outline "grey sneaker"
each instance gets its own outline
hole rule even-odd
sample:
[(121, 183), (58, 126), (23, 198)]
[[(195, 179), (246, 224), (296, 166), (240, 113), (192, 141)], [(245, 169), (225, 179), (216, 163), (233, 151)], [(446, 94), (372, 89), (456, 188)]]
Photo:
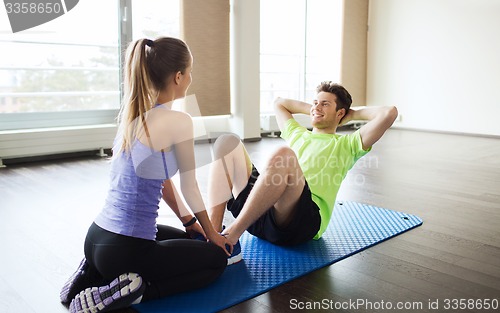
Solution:
[(71, 313), (104, 312), (128, 307), (143, 294), (146, 286), (139, 275), (134, 273), (126, 273), (113, 280), (109, 285), (88, 288), (80, 292), (71, 302), (69, 309)]
[(60, 297), (61, 303), (68, 305), (70, 302), (81, 290), (78, 286), (81, 285), (84, 279), (83, 277), (85, 272), (89, 266), (85, 258), (83, 258), (79, 265), (77, 269), (63, 286), (60, 292)]

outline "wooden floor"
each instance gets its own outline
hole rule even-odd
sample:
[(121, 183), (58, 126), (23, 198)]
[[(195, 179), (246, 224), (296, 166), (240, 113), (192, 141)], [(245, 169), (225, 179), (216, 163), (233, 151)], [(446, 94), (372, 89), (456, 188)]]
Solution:
[[(327, 312), (340, 305), (338, 312), (385, 312), (388, 305), (406, 305), (414, 308), (403, 312), (485, 312), (494, 310), (479, 310), (471, 298), (485, 304), (500, 300), (500, 139), (395, 130), (391, 130), (351, 171), (339, 192), (338, 199), (357, 201), (417, 215), (425, 221), (422, 226), (323, 269), (291, 282), (255, 298), (228, 309), (222, 312)], [(40, 312), (68, 312), (58, 301), (59, 288), (75, 268), (83, 254), (83, 241), (88, 227), (102, 206), (107, 191), (109, 161), (97, 157), (10, 166), (0, 171), (0, 312), (19, 313)], [(246, 144), (257, 165), (262, 165), (271, 149), (283, 144), (280, 139), (267, 138), (259, 142)], [(160, 211), (160, 221), (181, 226), (163, 205)], [(312, 306), (314, 301), (333, 306), (322, 306), (323, 310), (298, 310), (297, 305)], [(206, 189), (206, 166), (199, 170), (200, 187), (203, 194)], [(200, 159), (206, 158), (209, 145), (196, 145)], [(466, 304), (464, 310), (452, 310), (454, 305)]]

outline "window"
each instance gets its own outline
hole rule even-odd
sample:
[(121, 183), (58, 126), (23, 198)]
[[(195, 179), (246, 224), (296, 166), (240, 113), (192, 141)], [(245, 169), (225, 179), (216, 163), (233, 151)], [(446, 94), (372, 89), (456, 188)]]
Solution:
[(12, 34), (8, 22), (0, 25), (0, 48), (2, 55), (0, 62), (0, 99), (0, 113), (28, 113), (118, 109), (120, 101), (119, 82), (118, 1), (85, 0), (79, 2), (75, 8), (56, 19), (32, 29)]
[(305, 0), (269, 0), (267, 1), (261, 1), (261, 5), (260, 9), (261, 13), (261, 66), (261, 111), (266, 112), (272, 110), (270, 105), (276, 96), (280, 96), (288, 98), (302, 99), (304, 97), (303, 92), (303, 85), (304, 59), (305, 47), (304, 43), (305, 37)]
[(180, 31), (180, 19), (179, 17), (180, 13), (179, 0), (146, 0), (136, 1), (138, 0), (132, 2), (132, 18), (133, 40), (141, 38), (147, 38), (154, 39), (161, 36), (179, 37)]
[(261, 2), (261, 113), (272, 112), (272, 102), (277, 96), (298, 99), (304, 101), (311, 101), (315, 95), (315, 88), (323, 80), (340, 81), (342, 14), (343, 6), (341, 0), (267, 0)]

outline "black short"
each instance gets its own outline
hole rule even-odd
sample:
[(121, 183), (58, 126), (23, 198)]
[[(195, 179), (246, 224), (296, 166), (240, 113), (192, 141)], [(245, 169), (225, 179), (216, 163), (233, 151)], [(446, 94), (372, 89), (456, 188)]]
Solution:
[[(320, 228), (321, 220), (319, 208), (315, 202), (311, 199), (311, 192), (306, 181), (294, 215), (290, 223), (284, 228), (280, 228), (276, 223), (274, 215), (274, 207), (270, 209), (246, 230), (253, 235), (278, 245), (297, 245), (309, 241), (316, 235)], [(227, 202), (227, 209), (236, 217), (239, 215), (259, 175), (257, 169), (253, 166), (251, 175), (246, 186), (236, 199), (232, 198)]]

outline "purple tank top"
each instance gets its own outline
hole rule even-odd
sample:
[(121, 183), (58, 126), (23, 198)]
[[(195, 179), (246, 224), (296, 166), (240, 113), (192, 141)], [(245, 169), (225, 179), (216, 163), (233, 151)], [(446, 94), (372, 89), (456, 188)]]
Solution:
[(156, 224), (163, 181), (172, 177), (179, 170), (173, 149), (167, 152), (155, 151), (136, 140), (133, 145), (130, 152), (122, 152), (112, 160), (110, 179), (110, 186), (103, 210), (95, 219), (95, 223), (102, 228), (118, 234), (151, 240), (155, 240), (157, 229)]

